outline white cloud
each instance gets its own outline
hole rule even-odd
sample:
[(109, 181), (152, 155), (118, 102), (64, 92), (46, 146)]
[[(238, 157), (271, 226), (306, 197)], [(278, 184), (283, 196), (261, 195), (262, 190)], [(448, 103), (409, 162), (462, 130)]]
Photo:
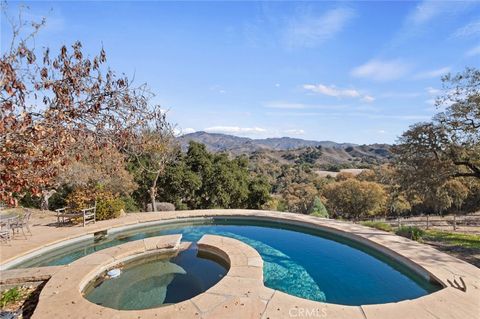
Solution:
[(266, 133), (268, 131), (266, 129), (258, 127), (248, 127), (228, 126), (216, 126), (212, 127), (209, 127), (204, 129), (204, 131), (209, 132), (221, 133), (230, 134), (262, 134)]
[(454, 37), (461, 38), (473, 36), (480, 34), (480, 20), (477, 21), (473, 22), (472, 22), (463, 27), (459, 28), (454, 32), (452, 36)]
[(313, 85), (315, 84), (304, 84), (303, 87), (305, 90), (329, 96), (338, 97), (358, 97), (361, 95), (360, 94), (357, 90), (353, 89), (339, 89), (332, 85), (333, 86), (328, 86), (321, 84)]
[(415, 75), (416, 80), (417, 79), (420, 79), (437, 78), (442, 76), (450, 72), (451, 68), (447, 66), (438, 69), (421, 72)]
[(428, 99), (424, 102), (430, 105), (435, 105), (435, 99)]
[(457, 15), (462, 13), (472, 8), (471, 7), (476, 5), (475, 1), (447, 1), (429, 0), (425, 0), (418, 4), (415, 8), (407, 17), (405, 23), (408, 25), (418, 26), (426, 24), (440, 17), (447, 15)]
[(395, 115), (375, 114), (364, 114), (366, 117), (374, 119), (383, 119), (402, 120), (409, 120), (407, 121), (414, 120), (419, 120), (417, 121), (431, 119), (431, 115)]
[(220, 94), (224, 94), (228, 92), (221, 86), (217, 84), (210, 86), (209, 90), (216, 92)]
[(414, 98), (419, 96), (422, 95), (421, 93), (417, 92), (385, 92), (378, 96), (381, 98)]
[(467, 51), (465, 55), (469, 57), (476, 56), (476, 55), (480, 55), (480, 45), (479, 45), (475, 47), (474, 47), (471, 49)]
[(424, 24), (432, 20), (443, 13), (448, 8), (448, 4), (440, 1), (423, 1), (422, 3), (418, 4), (415, 8), (407, 17), (407, 22), (416, 25)]
[(353, 10), (348, 8), (337, 8), (328, 11), (319, 17), (313, 17), (310, 15), (305, 15), (301, 17), (296, 17), (290, 20), (284, 34), (284, 42), (286, 46), (290, 48), (303, 47), (314, 47), (333, 37), (344, 28), (344, 27), (355, 15)]
[(280, 85), (281, 84), (277, 83), (276, 82), (275, 87), (279, 88), (277, 87), (280, 87)]
[(353, 69), (351, 73), (354, 77), (366, 78), (378, 81), (387, 81), (396, 79), (400, 78), (409, 72), (410, 69), (410, 65), (398, 59), (386, 61), (378, 60), (373, 59), (368, 62)]
[(431, 115), (419, 115), (415, 114), (409, 115), (381, 114), (363, 111), (364, 112), (349, 112), (339, 113), (317, 112), (295, 112), (273, 113), (266, 113), (266, 115), (274, 116), (291, 117), (293, 116), (298, 117), (320, 117), (324, 119), (343, 119), (348, 116), (349, 117), (359, 118), (380, 119), (400, 120), (411, 121), (427, 120), (431, 118)]
[(432, 25), (441, 25), (442, 19), (446, 19), (457, 16), (469, 10), (479, 2), (472, 1), (452, 1), (426, 0), (418, 3), (404, 19), (403, 26), (393, 38), (390, 45), (390, 48), (396, 47), (405, 43), (409, 38), (420, 36), (424, 36), (437, 30)]
[(284, 133), (292, 135), (304, 135), (305, 133), (306, 132), (302, 129), (287, 129), (289, 130), (285, 130)]
[(197, 131), (193, 128), (186, 128), (182, 130), (184, 134), (188, 134), (196, 132)]
[(300, 103), (296, 103), (279, 101), (272, 101), (264, 104), (264, 106), (268, 108), (283, 109), (304, 109), (308, 107), (304, 104)]
[(439, 89), (436, 89), (432, 87), (427, 87), (426, 90), (429, 95), (435, 95), (441, 92), (440, 91)]
[(309, 109), (331, 109), (335, 110), (340, 109), (344, 109), (348, 107), (347, 105), (324, 105), (308, 104), (292, 102), (284, 101), (267, 101), (269, 102), (265, 102), (263, 106), (267, 108), (276, 109), (290, 109), (294, 110)]
[(333, 85), (328, 86), (323, 84), (304, 84), (302, 89), (315, 93), (340, 98), (346, 97), (349, 98), (360, 98), (361, 101), (366, 102), (372, 102), (376, 99), (369, 95), (364, 95), (359, 91), (355, 89), (340, 89)]
[(179, 136), (196, 132), (196, 130), (192, 128), (186, 128), (184, 129), (176, 127), (173, 130), (173, 132), (175, 136)]
[(381, 129), (376, 132), (380, 134), (384, 134), (387, 132), (385, 130)]
[(371, 103), (371, 102), (375, 101), (375, 98), (369, 95), (365, 95), (361, 100), (365, 102)]

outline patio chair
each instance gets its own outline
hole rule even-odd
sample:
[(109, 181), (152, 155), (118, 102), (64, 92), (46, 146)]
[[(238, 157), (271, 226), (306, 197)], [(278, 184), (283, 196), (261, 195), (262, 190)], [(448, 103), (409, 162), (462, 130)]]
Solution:
[(72, 219), (80, 217), (80, 214), (77, 212), (70, 212), (70, 207), (64, 207), (55, 210), (57, 219), (57, 224), (59, 227), (62, 223), (63, 225), (69, 222), (71, 222)]
[(85, 209), (82, 210), (83, 216), (83, 226), (85, 227), (86, 224), (91, 222), (96, 223), (96, 201), (94, 205), (95, 206)]
[(65, 224), (72, 221), (72, 220), (82, 218), (84, 228), (90, 222), (96, 223), (96, 202), (93, 207), (87, 208), (80, 211), (69, 212), (70, 207), (64, 207), (56, 210), (57, 214), (57, 225)]
[(13, 233), (13, 237), (15, 234), (15, 229), (17, 233), (18, 234), (20, 230), (21, 230), (25, 238), (27, 238), (25, 231), (25, 228), (30, 236), (31, 235), (32, 235), (28, 224), (32, 213), (30, 210), (25, 210), (24, 215), (16, 219), (13, 219), (10, 223), (10, 228)]

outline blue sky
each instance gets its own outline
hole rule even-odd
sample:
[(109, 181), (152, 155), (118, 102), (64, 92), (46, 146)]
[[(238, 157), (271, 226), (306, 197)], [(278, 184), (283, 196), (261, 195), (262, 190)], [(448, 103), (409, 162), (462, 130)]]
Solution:
[[(257, 138), (283, 136), (357, 143), (392, 142), (413, 123), (428, 120), (436, 111), (432, 102), (441, 87), (440, 76), (447, 72), (458, 72), (469, 66), (480, 67), (480, 2), (220, 2), (108, 2), (42, 2), (21, 2), (30, 6), (29, 17), (47, 17), (47, 27), (38, 35), (36, 47), (49, 46), (53, 52), (62, 44), (80, 40), (90, 55), (97, 53), (103, 45), (107, 52), (109, 65), (115, 70), (135, 77), (135, 83), (139, 85), (146, 82), (155, 94), (154, 102), (169, 110), (168, 116), (185, 134), (196, 129)], [(10, 34), (2, 16), (1, 44), (4, 49)], [(9, 10), (14, 13), (19, 2), (9, 2)]]

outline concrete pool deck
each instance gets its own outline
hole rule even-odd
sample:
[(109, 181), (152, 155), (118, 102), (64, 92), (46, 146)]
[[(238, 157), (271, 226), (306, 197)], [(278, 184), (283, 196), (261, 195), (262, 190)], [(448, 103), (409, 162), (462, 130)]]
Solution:
[[(50, 217), (45, 217), (43, 222), (37, 218), (33, 221), (32, 236), (25, 240), (20, 239), (12, 241), (10, 245), (1, 244), (0, 263), (4, 267), (13, 260), (43, 247), (56, 244), (84, 235), (119, 227), (127, 227), (145, 223), (149, 224), (169, 220), (180, 220), (186, 218), (224, 216), (228, 217), (252, 217), (297, 224), (309, 227), (318, 227), (364, 243), (440, 282), (446, 288), (420, 298), (393, 303), (375, 305), (353, 306), (346, 306), (317, 302), (299, 298), (274, 290), (265, 303), (265, 298), (244, 296), (233, 303), (247, 305), (243, 310), (233, 311), (234, 307), (220, 317), (213, 317), (203, 312), (199, 313), (198, 318), (282, 318), (306, 317), (337, 318), (455, 318), (463, 319), (480, 317), (480, 269), (428, 246), (385, 232), (351, 223), (313, 217), (305, 215), (265, 211), (247, 210), (198, 210), (196, 211), (185, 211), (130, 214), (119, 219), (99, 222), (84, 228), (75, 226), (57, 228), (47, 225), (53, 221)], [(254, 281), (242, 279), (228, 284), (244, 289), (254, 286)], [(88, 313), (84, 313), (82, 317), (89, 318)], [(175, 318), (183, 318), (177, 313)], [(141, 318), (156, 317), (149, 315)]]

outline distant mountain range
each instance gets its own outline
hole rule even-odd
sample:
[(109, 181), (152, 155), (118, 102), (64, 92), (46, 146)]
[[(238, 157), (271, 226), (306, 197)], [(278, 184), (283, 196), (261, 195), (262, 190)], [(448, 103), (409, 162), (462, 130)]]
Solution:
[(313, 164), (318, 168), (323, 168), (329, 170), (334, 166), (346, 168), (360, 168), (373, 166), (389, 162), (393, 159), (393, 155), (391, 151), (391, 145), (384, 144), (359, 145), (351, 143), (338, 143), (330, 141), (315, 141), (289, 137), (258, 139), (254, 139), (223, 134), (203, 132), (195, 132), (178, 137), (183, 150), (187, 150), (189, 141), (193, 141), (205, 144), (208, 150), (212, 152), (225, 152), (235, 155), (246, 154), (257, 162), (282, 164), (305, 163)]
[(327, 148), (343, 148), (358, 146), (358, 145), (351, 143), (338, 143), (331, 141), (316, 141), (287, 137), (259, 139), (254, 139), (224, 134), (203, 132), (202, 131), (192, 133), (183, 135), (178, 138), (181, 144), (183, 149), (187, 149), (189, 141), (193, 141), (205, 144), (208, 150), (214, 152), (230, 152), (236, 154), (250, 153), (258, 151), (267, 150), (281, 151), (298, 149), (308, 147), (312, 147), (321, 146)]

